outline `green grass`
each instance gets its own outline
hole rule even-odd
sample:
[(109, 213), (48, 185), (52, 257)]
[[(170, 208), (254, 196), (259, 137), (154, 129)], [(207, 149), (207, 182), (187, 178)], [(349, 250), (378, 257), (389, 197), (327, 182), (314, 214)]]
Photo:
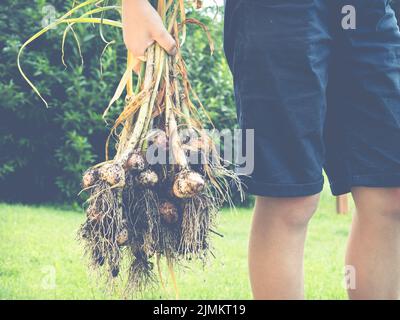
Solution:
[[(121, 290), (117, 290), (112, 294), (107, 292), (102, 284), (91, 276), (86, 267), (85, 260), (82, 256), (82, 250), (76, 240), (76, 231), (85, 218), (81, 212), (65, 211), (55, 208), (0, 204), (0, 299), (113, 299), (122, 297)], [(251, 218), (251, 211), (247, 209), (240, 209), (236, 212), (224, 211), (220, 214), (219, 231), (225, 234), (224, 238), (214, 238), (216, 259), (211, 259), (205, 269), (192, 264), (187, 268), (177, 270), (177, 278), (181, 299), (251, 299), (247, 267), (247, 244)], [(305, 254), (306, 294), (307, 299), (346, 299), (346, 294), (342, 284), (344, 250), (351, 217), (335, 214), (335, 200), (325, 191), (322, 195), (322, 199), (317, 213), (310, 225)], [(157, 287), (143, 297), (148, 299), (174, 298), (171, 281), (167, 285), (168, 293)], [(55, 286), (51, 286), (51, 279), (54, 274)], [(168, 275), (164, 265), (164, 279)]]

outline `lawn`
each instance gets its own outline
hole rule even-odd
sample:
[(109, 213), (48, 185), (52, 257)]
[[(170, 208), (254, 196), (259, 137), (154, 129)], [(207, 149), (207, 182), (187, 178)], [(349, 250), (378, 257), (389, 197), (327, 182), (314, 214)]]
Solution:
[[(63, 210), (51, 207), (0, 204), (0, 299), (107, 299), (130, 298), (123, 295), (122, 290), (117, 288), (112, 294), (105, 287), (88, 272), (82, 250), (76, 240), (76, 231), (85, 218), (81, 212)], [(225, 209), (220, 215), (219, 231), (224, 234), (223, 238), (216, 237), (214, 242), (216, 259), (211, 259), (204, 269), (195, 264), (176, 270), (181, 299), (251, 299), (246, 259), (247, 242), (251, 218), (251, 209), (238, 209), (236, 213)], [(335, 202), (333, 197), (325, 190), (317, 213), (310, 225), (305, 257), (306, 285), (306, 295), (308, 299), (345, 299), (346, 295), (342, 282), (344, 252), (351, 216), (335, 215)], [(171, 281), (167, 285), (167, 291), (155, 287), (142, 298), (150, 299), (174, 299)], [(164, 278), (169, 274), (164, 267)]]

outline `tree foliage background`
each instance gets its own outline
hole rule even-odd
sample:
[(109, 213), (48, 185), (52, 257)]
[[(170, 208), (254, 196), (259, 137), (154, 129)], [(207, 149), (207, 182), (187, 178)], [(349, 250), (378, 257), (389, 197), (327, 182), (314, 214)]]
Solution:
[[(82, 66), (77, 44), (70, 32), (66, 42), (66, 69), (61, 62), (61, 40), (65, 25), (58, 27), (29, 45), (22, 57), (23, 68), (51, 106), (48, 110), (20, 76), (16, 63), (17, 53), (22, 43), (41, 28), (41, 23), (49, 13), (45, 5), (53, 5), (58, 16), (70, 9), (73, 1), (55, 0), (4, 0), (0, 8), (0, 51), (1, 55), (0, 78), (0, 200), (35, 203), (42, 202), (66, 202), (77, 201), (82, 172), (96, 162), (104, 160), (104, 144), (109, 131), (101, 116), (121, 77), (125, 66), (125, 51), (120, 30), (104, 26), (105, 39), (116, 41), (101, 55), (105, 43), (100, 39), (99, 26), (77, 25), (74, 29), (79, 40), (84, 60)], [(231, 79), (223, 54), (222, 45), (222, 15), (204, 11), (191, 14), (209, 26), (217, 49), (211, 57), (207, 39), (197, 26), (188, 26), (188, 37), (185, 47), (185, 55), (195, 90), (208, 110), (217, 127), (223, 128), (235, 126), (235, 112), (232, 94)], [(114, 108), (114, 115), (122, 107), (120, 102)]]

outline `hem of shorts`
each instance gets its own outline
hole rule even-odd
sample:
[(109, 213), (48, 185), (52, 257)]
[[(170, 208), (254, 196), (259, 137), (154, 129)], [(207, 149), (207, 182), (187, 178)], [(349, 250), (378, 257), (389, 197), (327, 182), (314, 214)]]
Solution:
[(335, 181), (330, 184), (331, 191), (334, 196), (337, 196), (349, 193), (353, 187), (364, 187), (387, 188), (400, 187), (400, 173), (395, 174), (384, 174), (362, 175), (358, 175), (351, 178), (349, 182), (341, 181)]
[(249, 178), (244, 179), (245, 190), (250, 194), (257, 196), (274, 197), (296, 197), (307, 196), (317, 194), (321, 192), (323, 188), (324, 182), (323, 178), (316, 182), (303, 184), (280, 184), (264, 183), (255, 181)]

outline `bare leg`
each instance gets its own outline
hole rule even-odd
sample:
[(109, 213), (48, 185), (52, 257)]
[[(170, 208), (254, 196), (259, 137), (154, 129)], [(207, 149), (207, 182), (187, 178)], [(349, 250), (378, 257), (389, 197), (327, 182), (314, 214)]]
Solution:
[(400, 299), (400, 188), (373, 188), (357, 187), (352, 190), (353, 197), (356, 205), (356, 211), (353, 221), (346, 258), (346, 265), (354, 266), (355, 274), (355, 289), (348, 289), (350, 299)]
[(250, 278), (254, 299), (304, 299), (303, 260), (304, 244), (309, 221), (316, 209), (320, 195), (315, 196), (288, 198), (277, 198), (257, 197), (256, 202), (249, 245), (249, 262)]

